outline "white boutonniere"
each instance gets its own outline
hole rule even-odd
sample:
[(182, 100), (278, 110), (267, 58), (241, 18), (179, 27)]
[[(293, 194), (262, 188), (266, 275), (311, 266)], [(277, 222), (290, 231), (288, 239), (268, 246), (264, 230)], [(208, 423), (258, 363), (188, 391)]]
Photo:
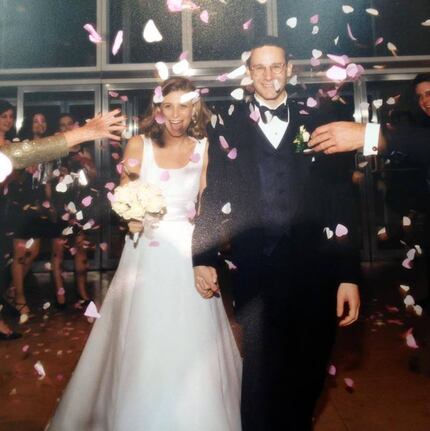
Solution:
[(297, 153), (301, 153), (306, 152), (310, 150), (307, 145), (308, 142), (310, 138), (310, 134), (306, 129), (304, 125), (301, 125), (298, 132), (293, 141), (293, 143), (295, 146), (295, 152)]

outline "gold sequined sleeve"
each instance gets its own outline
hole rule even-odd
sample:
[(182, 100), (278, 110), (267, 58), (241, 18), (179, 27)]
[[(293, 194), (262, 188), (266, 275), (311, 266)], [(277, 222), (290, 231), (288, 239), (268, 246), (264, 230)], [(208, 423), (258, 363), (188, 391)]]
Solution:
[(69, 151), (65, 137), (61, 134), (49, 137), (36, 140), (19, 142), (13, 142), (0, 148), (0, 151), (4, 153), (12, 162), (14, 169), (20, 169), (40, 163), (60, 158), (68, 155)]

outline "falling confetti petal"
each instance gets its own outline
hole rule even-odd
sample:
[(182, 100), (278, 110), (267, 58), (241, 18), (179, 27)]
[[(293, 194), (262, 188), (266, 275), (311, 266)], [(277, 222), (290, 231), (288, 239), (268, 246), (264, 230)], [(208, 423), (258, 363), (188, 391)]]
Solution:
[(84, 313), (84, 316), (97, 319), (101, 317), (101, 315), (99, 314), (95, 304), (92, 300), (88, 305)]
[(123, 95), (119, 97), (121, 98), (120, 99), (125, 102), (128, 102), (128, 97), (127, 95)]
[(104, 252), (106, 252), (108, 248), (108, 244), (105, 242), (99, 244), (100, 249)]
[(328, 372), (329, 375), (334, 376), (335, 376), (337, 371), (335, 366), (332, 363), (329, 367)]
[(297, 21), (298, 23), (297, 17), (291, 17), (286, 20), (286, 25), (291, 28), (294, 29), (297, 25)]
[(420, 24), (423, 26), (430, 26), (430, 19), (428, 19)]
[(151, 43), (158, 42), (162, 40), (163, 38), (152, 19), (150, 19), (146, 24), (143, 31), (143, 37), (146, 42)]
[(160, 243), (158, 241), (154, 240), (152, 240), (151, 242), (150, 240), (149, 247), (159, 247)]
[(250, 57), (251, 55), (251, 51), (244, 51), (241, 55), (241, 61), (244, 63), (246, 63)]
[(237, 150), (236, 148), (232, 148), (227, 155), (227, 157), (231, 160), (235, 160), (237, 157)]
[(409, 260), (413, 260), (415, 257), (416, 253), (416, 249), (414, 248), (410, 249), (407, 253), (407, 257)]
[(348, 230), (344, 225), (340, 224), (339, 223), (336, 227), (335, 232), (336, 237), (340, 238), (348, 234)]
[(392, 42), (388, 42), (387, 44), (387, 48), (395, 57), (397, 54), (397, 49), (396, 44), (395, 46)]
[(222, 207), (221, 212), (224, 214), (229, 215), (231, 212), (231, 203), (229, 202), (227, 203)]
[(391, 97), (387, 99), (386, 103), (389, 105), (394, 105), (396, 102), (395, 98)]
[(347, 56), (342, 56), (330, 54), (327, 54), (328, 59), (329, 58), (333, 61), (343, 66), (346, 66), (349, 60)]
[(229, 145), (227, 141), (224, 137), (225, 136), (220, 135), (219, 137), (219, 141), (222, 148), (227, 149), (229, 148)]
[(190, 161), (196, 163), (198, 163), (201, 159), (201, 158), (200, 154), (196, 153), (195, 153), (190, 157)]
[(415, 305), (415, 301), (413, 297), (411, 295), (407, 295), (404, 299), (404, 301), (403, 301), (406, 306), (411, 306)]
[(350, 63), (346, 68), (346, 72), (348, 77), (352, 78), (356, 78), (359, 73), (359, 69), (357, 65), (354, 63)]
[(337, 47), (339, 40), (339, 36), (337, 36), (334, 40), (334, 43)]
[(410, 286), (406, 285), (400, 285), (400, 289), (404, 292), (408, 292), (410, 290)]
[(320, 65), (321, 64), (320, 60), (315, 58), (311, 58), (310, 63), (312, 67), (316, 67)]
[(24, 345), (22, 348), (22, 352), (26, 353), (26, 351), (27, 353), (30, 347), (29, 345)]
[(353, 12), (354, 12), (354, 8), (349, 5), (344, 5), (342, 6), (342, 10), (345, 14), (349, 14)]
[(241, 88), (237, 88), (231, 92), (231, 96), (235, 99), (238, 100), (242, 100), (244, 96), (244, 90)]
[(67, 190), (67, 185), (63, 182), (59, 182), (56, 186), (55, 190), (58, 192), (63, 193), (65, 193)]
[(225, 259), (225, 261), (227, 265), (229, 270), (236, 270), (237, 268), (237, 267), (234, 263), (227, 259)]
[(419, 347), (413, 335), (413, 330), (411, 327), (406, 333), (405, 335), (406, 343), (408, 347), (414, 349), (418, 349)]
[(313, 48), (312, 53), (313, 58), (317, 59), (321, 57), (323, 54), (322, 50), (314, 49)]
[(316, 24), (314, 27), (313, 25), (312, 34), (313, 35), (314, 35), (318, 34), (319, 30), (319, 28)]
[(207, 10), (205, 10), (201, 12), (200, 17), (201, 21), (206, 24), (208, 24), (209, 20), (209, 14)]
[(189, 69), (190, 66), (188, 61), (185, 59), (183, 59), (173, 65), (172, 69), (174, 74), (179, 75), (185, 75), (188, 73)]
[(378, 16), (379, 15), (379, 11), (377, 9), (371, 8), (367, 8), (366, 11), (369, 14), (374, 16)]
[(260, 112), (258, 108), (254, 109), (250, 114), (250, 117), (253, 121), (258, 122), (260, 119)]
[(381, 99), (377, 99), (372, 102), (372, 103), (375, 108), (378, 109), (383, 105), (383, 100)]
[(114, 43), (112, 49), (112, 54), (115, 56), (118, 52), (123, 42), (123, 32), (121, 29), (117, 34), (115, 38)]
[(412, 223), (410, 218), (406, 216), (405, 215), (402, 219), (402, 222), (403, 226), (408, 227), (406, 226), (411, 226), (411, 222)]
[(46, 375), (45, 369), (40, 361), (38, 361), (34, 364), (34, 368), (39, 376), (39, 380), (42, 380)]
[(243, 29), (246, 30), (248, 30), (250, 27), (252, 23), (252, 19), (251, 19), (247, 21), (243, 24)]
[(45, 302), (47, 303), (44, 303), (42, 307), (44, 309), (42, 310), (46, 310), (49, 309), (51, 305), (50, 302)]
[(89, 38), (91, 42), (96, 44), (102, 42), (102, 38), (97, 32), (94, 27), (90, 24), (86, 24), (82, 27), (89, 33)]
[(314, 98), (310, 97), (309, 97), (306, 102), (306, 105), (311, 108), (313, 108), (317, 106), (318, 102)]
[(351, 40), (356, 41), (357, 41), (357, 37), (356, 39), (352, 33), (351, 27), (350, 26), (348, 22), (347, 26), (347, 30), (348, 36), (349, 36)]
[(48, 271), (50, 271), (52, 268), (52, 266), (50, 262), (46, 262), (44, 265), (44, 268)]
[(200, 98), (199, 93), (196, 91), (191, 91), (181, 95), (180, 99), (180, 103), (186, 104), (187, 103), (191, 101), (194, 103)]
[(414, 304), (416, 305), (413, 305), (414, 312), (415, 312), (417, 316), (422, 316), (423, 310), (423, 309), (420, 305)]
[(32, 238), (30, 238), (25, 244), (25, 248), (28, 249), (30, 249), (34, 243), (34, 239)]
[(402, 265), (404, 268), (408, 269), (412, 269), (412, 261), (409, 259), (407, 258), (403, 260)]
[(82, 200), (82, 205), (86, 207), (90, 206), (92, 202), (92, 199), (94, 199), (90, 196), (88, 196), (83, 199)]
[(110, 182), (106, 183), (104, 187), (109, 190), (111, 191), (115, 188), (115, 184), (113, 182)]
[(170, 179), (170, 175), (169, 171), (166, 170), (164, 171), (160, 174), (160, 180), (163, 181), (168, 181)]
[(379, 45), (384, 41), (383, 37), (378, 37), (380, 38), (377, 38), (375, 42), (375, 46)]
[(296, 85), (297, 85), (298, 76), (296, 75), (295, 75), (291, 77), (288, 83), (291, 85), (295, 86)]
[(318, 24), (319, 20), (319, 15), (317, 14), (310, 17), (310, 23), (314, 25)]
[(160, 78), (160, 79), (165, 80), (167, 80), (169, 76), (169, 72), (168, 67), (165, 62), (157, 62), (155, 65), (155, 67), (157, 71)]
[(379, 230), (378, 229), (377, 235), (380, 236), (378, 235), (383, 235), (387, 234), (386, 228), (384, 227), (382, 228)]
[(228, 115), (231, 116), (233, 114), (235, 107), (233, 104), (231, 104), (228, 110)]
[(345, 378), (344, 381), (345, 384), (348, 389), (353, 389), (354, 387), (354, 380), (350, 378)]
[(418, 254), (421, 255), (422, 253), (422, 249), (420, 245), (416, 245), (414, 246)]
[(329, 79), (336, 81), (342, 81), (346, 79), (347, 75), (346, 70), (336, 65), (331, 67), (327, 70), (326, 75)]
[(333, 237), (334, 233), (330, 228), (326, 227), (322, 230), (326, 233), (327, 239), (331, 239)]
[(110, 96), (114, 98), (117, 98), (119, 95), (119, 93), (114, 91), (110, 91), (108, 92), (109, 96)]
[(230, 79), (235, 79), (245, 74), (246, 72), (246, 67), (247, 66), (243, 65), (239, 67), (227, 74), (227, 78)]

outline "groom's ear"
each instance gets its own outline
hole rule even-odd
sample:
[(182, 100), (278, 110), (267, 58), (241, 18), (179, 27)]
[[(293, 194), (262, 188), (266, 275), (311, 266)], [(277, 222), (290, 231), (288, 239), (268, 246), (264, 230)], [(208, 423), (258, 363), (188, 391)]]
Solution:
[(290, 62), (288, 62), (286, 66), (286, 74), (287, 78), (290, 78), (292, 75), (293, 68), (293, 64)]

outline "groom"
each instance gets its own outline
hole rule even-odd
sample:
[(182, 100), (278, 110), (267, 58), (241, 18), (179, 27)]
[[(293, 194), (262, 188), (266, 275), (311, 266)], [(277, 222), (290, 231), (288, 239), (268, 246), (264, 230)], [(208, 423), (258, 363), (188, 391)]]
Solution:
[(209, 299), (218, 289), (215, 269), (224, 238), (228, 238), (229, 250), (227, 258), (238, 268), (233, 271), (235, 312), (243, 331), (243, 351), (242, 420), (243, 430), (271, 431), (276, 430), (301, 431), (311, 430), (314, 407), (321, 392), (337, 325), (346, 326), (357, 320), (359, 305), (359, 255), (355, 240), (354, 200), (350, 174), (349, 156), (314, 156), (303, 152), (299, 141), (325, 120), (301, 113), (301, 107), (289, 99), (285, 88), (291, 69), (285, 49), (276, 38), (268, 37), (253, 47), (246, 66), (255, 90), (253, 101), (236, 107), (232, 117), (224, 118), (225, 126), (218, 126), (211, 138), (206, 188), (202, 197), (200, 216), (196, 220), (193, 242), (193, 258), (197, 291), (204, 297)]

